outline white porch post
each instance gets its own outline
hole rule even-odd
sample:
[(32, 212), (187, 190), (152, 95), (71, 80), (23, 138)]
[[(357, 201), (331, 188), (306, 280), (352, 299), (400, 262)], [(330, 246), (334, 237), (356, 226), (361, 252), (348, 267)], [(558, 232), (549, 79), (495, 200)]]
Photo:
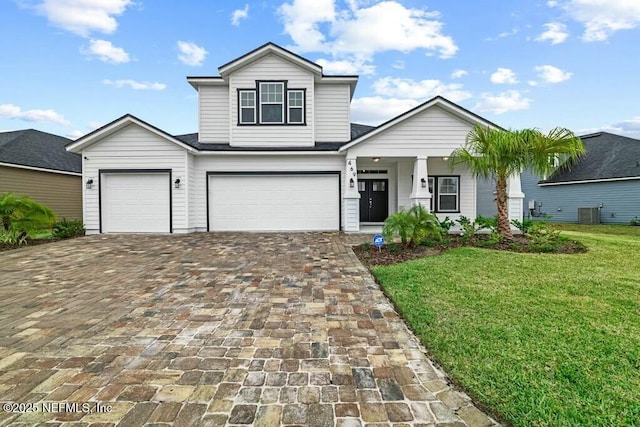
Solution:
[(515, 220), (522, 221), (523, 219), (523, 206), (524, 194), (521, 189), (520, 173), (510, 175), (507, 181), (508, 210), (509, 221)]
[(357, 167), (356, 158), (347, 156), (346, 161), (344, 179), (344, 189), (343, 193), (344, 209), (344, 232), (358, 232), (360, 223), (359, 205), (360, 201), (360, 194), (358, 190)]
[(414, 163), (412, 190), (410, 197), (412, 205), (416, 205), (421, 204), (428, 212), (430, 209), (430, 203), (432, 195), (429, 191), (428, 184), (427, 157), (425, 156), (417, 156)]

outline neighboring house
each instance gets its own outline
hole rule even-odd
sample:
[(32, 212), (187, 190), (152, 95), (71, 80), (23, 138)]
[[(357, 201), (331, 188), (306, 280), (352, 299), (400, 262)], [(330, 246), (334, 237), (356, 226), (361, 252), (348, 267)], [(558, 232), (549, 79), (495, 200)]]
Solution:
[[(475, 124), (496, 127), (493, 123), (441, 97), (434, 98), (374, 128), (350, 123), (350, 103), (358, 80), (357, 76), (331, 76), (323, 74), (322, 67), (272, 43), (268, 43), (218, 68), (220, 76), (186, 78), (199, 94), (198, 134), (172, 135), (131, 115), (125, 115), (68, 145), (66, 149), (83, 155), (84, 187), (84, 220), (88, 233), (113, 232), (155, 232), (329, 230), (359, 231), (361, 224), (381, 224), (388, 215), (419, 202), (442, 217), (476, 216), (476, 181), (465, 167), (451, 170), (444, 159), (464, 143), (467, 134)], [(519, 189), (519, 177), (514, 177), (510, 203), (511, 217), (521, 218), (523, 196)]]
[(80, 155), (66, 151), (65, 146), (73, 141), (66, 138), (40, 131), (30, 129), (7, 132), (0, 132), (0, 194), (9, 192), (26, 195), (38, 202), (52, 209), (58, 218), (77, 219), (82, 219), (82, 164)]
[(525, 194), (525, 217), (539, 218), (548, 215), (552, 216), (551, 221), (572, 222), (579, 222), (578, 208), (599, 208), (599, 220), (603, 223), (628, 223), (635, 217), (640, 217), (640, 140), (604, 132), (581, 136), (586, 151), (578, 162), (568, 169), (560, 168), (545, 181), (529, 173), (522, 173), (522, 187)]

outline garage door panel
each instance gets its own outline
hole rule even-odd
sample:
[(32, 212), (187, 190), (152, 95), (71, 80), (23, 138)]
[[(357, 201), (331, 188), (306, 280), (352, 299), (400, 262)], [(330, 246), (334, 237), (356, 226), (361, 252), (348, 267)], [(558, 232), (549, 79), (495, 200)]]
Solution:
[(165, 173), (104, 173), (101, 178), (102, 190), (102, 232), (170, 232), (170, 201), (169, 174)]
[(339, 229), (339, 191), (338, 174), (334, 175), (213, 175), (209, 177), (209, 185), (210, 229), (218, 231), (237, 231), (241, 230), (252, 231), (322, 231)]

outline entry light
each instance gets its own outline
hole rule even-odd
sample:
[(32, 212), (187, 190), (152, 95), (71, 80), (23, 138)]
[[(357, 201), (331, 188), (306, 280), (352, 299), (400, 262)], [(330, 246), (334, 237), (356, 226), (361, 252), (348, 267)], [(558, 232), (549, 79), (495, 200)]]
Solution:
[(354, 188), (355, 184), (355, 183), (353, 178), (350, 178), (349, 183), (350, 188)]
[(86, 189), (91, 189), (93, 186), (94, 181), (92, 180), (94, 179), (90, 178), (86, 181)]
[(446, 156), (444, 157), (443, 158), (444, 161), (448, 161), (449, 159), (450, 158)]
[(174, 188), (178, 189), (179, 187), (180, 189), (180, 185), (181, 181), (180, 178), (177, 178), (174, 182)]
[(427, 183), (425, 179), (423, 178), (421, 178), (421, 186), (422, 188), (426, 188), (427, 187)]
[(376, 163), (379, 162), (381, 159), (379, 157), (375, 157), (371, 159), (374, 160), (372, 161)]

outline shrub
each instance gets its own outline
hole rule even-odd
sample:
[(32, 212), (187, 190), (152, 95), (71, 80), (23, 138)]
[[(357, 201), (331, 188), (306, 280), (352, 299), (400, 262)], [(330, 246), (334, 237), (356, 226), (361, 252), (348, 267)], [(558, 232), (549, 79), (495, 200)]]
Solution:
[(6, 232), (13, 229), (21, 231), (28, 231), (47, 228), (50, 228), (55, 220), (55, 215), (49, 208), (36, 202), (29, 197), (12, 193), (0, 194), (0, 225)]
[(498, 222), (497, 214), (496, 216), (490, 218), (488, 217), (478, 216), (475, 221), (481, 229), (487, 228), (488, 229), (492, 231), (492, 232), (497, 230)]
[(481, 227), (477, 223), (477, 221), (471, 221), (468, 217), (464, 216), (460, 216), (456, 222), (458, 222), (462, 228), (461, 240), (466, 243), (469, 242)]
[(449, 216), (446, 216), (442, 221), (438, 221), (440, 227), (442, 232), (442, 234), (447, 234), (451, 228), (454, 224), (454, 221), (449, 218)]
[(28, 233), (26, 231), (20, 230), (16, 228), (12, 228), (8, 230), (0, 229), (0, 243), (16, 246), (25, 245), (27, 244)]
[(392, 241), (395, 235), (399, 235), (402, 243), (408, 246), (421, 243), (426, 240), (440, 240), (442, 235), (440, 224), (437, 218), (433, 213), (427, 212), (425, 208), (421, 205), (416, 205), (407, 211), (403, 210), (390, 216), (385, 220), (383, 228), (383, 235), (388, 241)]
[(520, 221), (516, 219), (512, 220), (510, 223), (520, 230), (523, 235), (526, 235), (528, 231), (531, 227), (533, 225), (533, 221), (529, 219), (525, 219), (522, 221)]
[(640, 219), (636, 216), (630, 221), (629, 225), (634, 226), (640, 226)]
[(64, 217), (63, 220), (59, 221), (54, 224), (52, 229), (52, 233), (55, 238), (62, 238), (60, 239), (69, 238), (83, 236), (85, 235), (85, 228), (83, 222), (80, 220), (67, 221)]

